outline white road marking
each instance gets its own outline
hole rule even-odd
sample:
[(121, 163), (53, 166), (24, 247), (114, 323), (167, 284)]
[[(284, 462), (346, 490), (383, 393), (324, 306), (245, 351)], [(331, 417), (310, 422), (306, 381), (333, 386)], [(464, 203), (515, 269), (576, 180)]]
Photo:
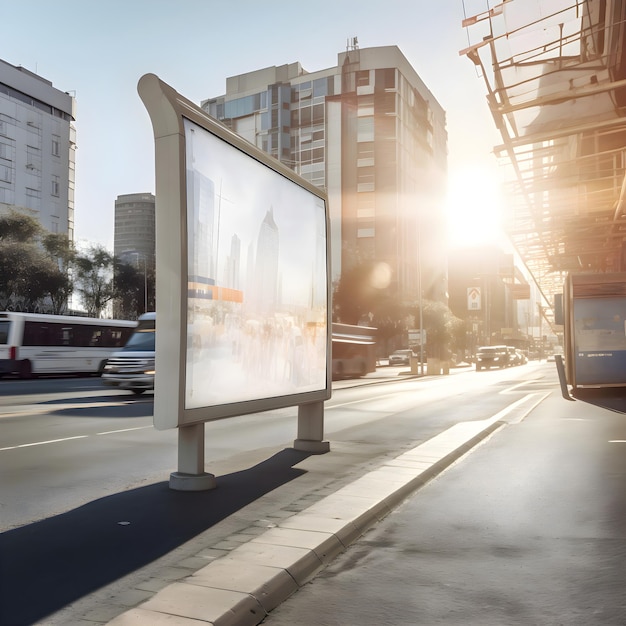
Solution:
[[(93, 435), (81, 435), (79, 436), (75, 436), (44, 441), (28, 443), (0, 448), (0, 451), (5, 451), (50, 444), (88, 438)], [(101, 435), (106, 435), (152, 428), (154, 426), (150, 425), (149, 426), (145, 426), (114, 430), (96, 433), (96, 436)]]
[(337, 408), (354, 404), (358, 404), (366, 402), (370, 402), (373, 400), (377, 400), (387, 398), (393, 398), (397, 397), (398, 393), (389, 393), (391, 394), (386, 394), (378, 396), (378, 395), (374, 398), (365, 398), (361, 399), (337, 404), (327, 405), (326, 408), (331, 409)]
[(96, 433), (96, 435), (105, 435), (118, 433), (127, 432), (145, 429), (152, 428), (152, 425), (148, 425), (150, 426), (145, 426), (137, 427), (122, 429), (107, 431)]
[(75, 436), (71, 437), (52, 440), (37, 442), (22, 444), (17, 445), (8, 447), (0, 448), (0, 451), (3, 451), (29, 447), (49, 444), (54, 443), (62, 442), (79, 439), (87, 438), (89, 435), (83, 435), (79, 436)]

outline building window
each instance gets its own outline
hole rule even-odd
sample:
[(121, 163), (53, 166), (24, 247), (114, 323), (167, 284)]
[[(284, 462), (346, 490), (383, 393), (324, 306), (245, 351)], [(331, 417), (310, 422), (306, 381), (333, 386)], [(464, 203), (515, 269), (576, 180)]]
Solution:
[(357, 192), (371, 192), (375, 190), (375, 182), (374, 169), (370, 167), (371, 168), (359, 168), (357, 175)]
[(7, 166), (0, 164), (0, 181), (7, 182), (12, 182), (11, 179), (11, 168)]
[(319, 163), (324, 161), (324, 155), (325, 151), (324, 148), (314, 148), (312, 151), (312, 161), (315, 163)]
[(325, 107), (324, 104), (314, 104), (313, 109), (312, 124), (324, 124), (324, 111)]
[(358, 102), (358, 106), (357, 115), (360, 117), (366, 117), (374, 115), (374, 99), (373, 95), (367, 95), (359, 97)]
[(365, 142), (358, 144), (359, 148), (357, 156), (357, 168), (369, 167), (373, 167), (375, 165), (374, 150), (361, 150), (361, 146), (369, 145)]
[(313, 97), (319, 97), (326, 96), (330, 94), (330, 83), (328, 78), (321, 78), (313, 81)]
[[(0, 203), (10, 204), (14, 204), (14, 194), (12, 190), (0, 187)], [(0, 166), (0, 173), (2, 170), (2, 166)]]
[(359, 228), (357, 231), (357, 237), (361, 239), (364, 238), (373, 238), (375, 235), (375, 229), (373, 228)]
[(395, 89), (396, 85), (396, 70), (393, 68), (387, 68), (385, 69), (379, 69), (375, 70), (375, 78), (377, 88), (391, 89)]
[(374, 142), (374, 117), (372, 116), (370, 117), (359, 117), (357, 120), (357, 142)]
[(53, 156), (60, 156), (60, 136), (57, 135), (53, 135), (52, 138), (51, 152)]
[(39, 149), (33, 146), (27, 146), (27, 161), (26, 168), (30, 170), (35, 170), (39, 171), (41, 168), (41, 157)]
[(52, 176), (51, 185), (51, 194), (54, 196), (58, 197), (60, 192), (60, 180), (59, 176), (54, 175)]
[(30, 188), (26, 188), (25, 191), (26, 198), (25, 199), (25, 203), (28, 208), (36, 210), (39, 210), (40, 206), (40, 191), (36, 189)]
[(370, 70), (361, 70), (356, 73), (356, 80), (357, 86), (365, 86), (370, 84)]
[(3, 159), (7, 160), (11, 160), (11, 148), (10, 144), (0, 143), (0, 158)]

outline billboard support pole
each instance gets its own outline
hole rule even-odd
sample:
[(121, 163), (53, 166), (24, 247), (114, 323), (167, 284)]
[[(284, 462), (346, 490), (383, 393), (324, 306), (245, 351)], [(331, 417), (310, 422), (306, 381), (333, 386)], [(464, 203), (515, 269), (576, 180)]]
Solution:
[(324, 401), (318, 401), (310, 403), (298, 405), (298, 421), (297, 438), (294, 442), (294, 449), (317, 454), (322, 454), (330, 451), (330, 445), (328, 441), (323, 441), (324, 431)]
[(575, 400), (570, 396), (569, 392), (566, 378), (565, 367), (564, 367), (562, 355), (555, 355), (555, 360), (562, 394), (563, 398), (567, 400)]
[(216, 487), (215, 475), (204, 472), (204, 422), (178, 428), (178, 471), (170, 475), (169, 487), (174, 490), (185, 491), (200, 491), (212, 489)]

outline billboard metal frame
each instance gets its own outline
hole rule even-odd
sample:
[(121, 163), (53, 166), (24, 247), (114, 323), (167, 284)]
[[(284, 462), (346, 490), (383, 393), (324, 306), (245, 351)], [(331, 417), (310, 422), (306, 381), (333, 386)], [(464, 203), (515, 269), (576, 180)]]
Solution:
[[(212, 476), (204, 474), (204, 422), (298, 405), (298, 436), (293, 447), (318, 453), (329, 449), (328, 443), (323, 441), (323, 402), (331, 397), (331, 281), (328, 200), (325, 193), (209, 116), (201, 109), (153, 74), (146, 74), (139, 80), (138, 91), (152, 122), (155, 144), (156, 226), (156, 285), (158, 328), (156, 343), (156, 359), (154, 424), (157, 429), (179, 428), (179, 472), (170, 479), (170, 487), (186, 490), (206, 489), (215, 485)], [(186, 147), (185, 125), (187, 120), (235, 149), (323, 202), (325, 217), (325, 288), (326, 362), (325, 381), (309, 390), (268, 397), (261, 397), (213, 405), (187, 408), (185, 404), (186, 364), (188, 344), (188, 215)], [(187, 476), (204, 479), (189, 482)]]

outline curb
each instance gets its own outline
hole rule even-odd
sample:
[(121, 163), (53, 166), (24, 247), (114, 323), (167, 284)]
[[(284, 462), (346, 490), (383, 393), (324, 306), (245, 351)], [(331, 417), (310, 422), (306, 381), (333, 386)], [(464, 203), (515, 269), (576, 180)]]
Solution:
[(162, 589), (146, 602), (121, 614), (107, 624), (111, 626), (163, 625), (175, 626), (256, 626), (274, 609), (305, 584), (372, 526), (387, 515), (411, 494), (436, 476), (505, 423), (500, 419), (506, 412), (501, 412), (486, 420), (459, 423), (420, 445), (394, 458), (304, 510), (283, 520), (279, 524), (207, 565), (193, 574)]

